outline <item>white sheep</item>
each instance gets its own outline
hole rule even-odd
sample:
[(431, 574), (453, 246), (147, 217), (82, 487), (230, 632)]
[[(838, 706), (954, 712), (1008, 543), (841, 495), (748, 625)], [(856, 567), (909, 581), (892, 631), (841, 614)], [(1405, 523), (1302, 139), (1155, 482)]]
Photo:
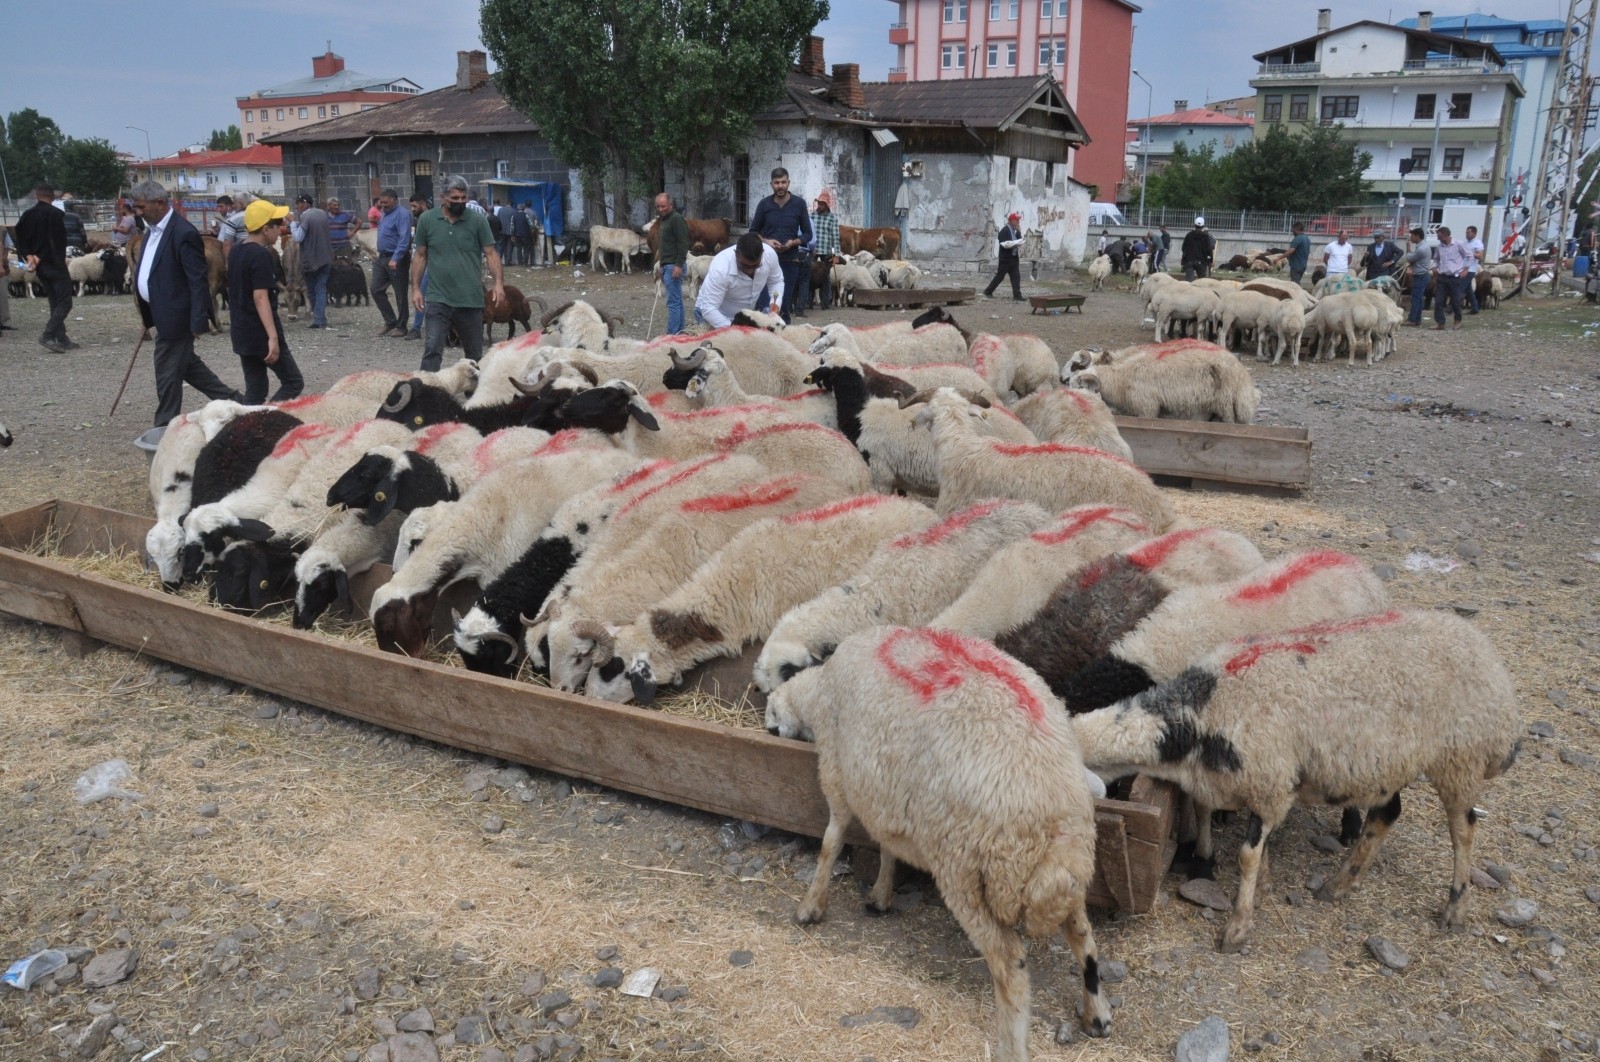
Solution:
[(1158, 285), (1151, 293), (1147, 311), (1154, 316), (1156, 340), (1161, 341), (1185, 330), (1185, 325), (1193, 325), (1196, 337), (1205, 338), (1220, 303), (1220, 296), (1213, 290), (1177, 282)]
[(1128, 274), (1131, 280), (1137, 285), (1149, 274), (1149, 267), (1148, 256), (1141, 254), (1134, 257), (1128, 268)]
[(1137, 292), (1141, 306), (1141, 310), (1145, 323), (1155, 324), (1155, 314), (1150, 310), (1150, 303), (1156, 291), (1170, 284), (1180, 284), (1184, 282), (1164, 271), (1157, 271), (1148, 275), (1138, 283)]
[(597, 353), (604, 352), (617, 325), (621, 320), (620, 316), (604, 314), (585, 301), (575, 300), (544, 314), (541, 320), (540, 345), (583, 349)]
[(1156, 531), (1165, 531), (1175, 519), (1165, 497), (1143, 472), (1126, 460), (1096, 449), (1051, 443), (1031, 445), (1006, 443), (983, 435), (972, 424), (981, 414), (964, 397), (949, 389), (939, 389), (915, 419), (933, 433), (938, 460), (939, 494), (936, 509), (944, 515), (990, 497), (1011, 497), (1035, 502), (1051, 512), (1097, 501), (1134, 510)]
[(692, 353), (699, 356), (694, 375), (685, 386), (684, 392), (694, 408), (722, 408), (731, 406), (772, 405), (795, 419), (817, 423), (837, 430), (836, 402), (824, 392), (815, 389), (779, 396), (748, 393), (720, 350), (706, 340)]
[(737, 656), (746, 642), (765, 638), (788, 610), (817, 595), (862, 565), (882, 543), (902, 535), (920, 532), (939, 522), (932, 512), (920, 502), (873, 493), (855, 495), (814, 509), (765, 519), (746, 527), (685, 580), (684, 584), (614, 633), (612, 644), (597, 647), (587, 693), (604, 700), (652, 703), (658, 686), (677, 683), (691, 667), (719, 656)]
[(1235, 908), (1218, 936), (1219, 951), (1237, 951), (1248, 942), (1253, 926), (1256, 884), (1264, 865), (1266, 840), (1297, 802), (1369, 809), (1363, 833), (1339, 872), (1316, 893), (1323, 900), (1345, 897), (1376, 856), (1401, 807), (1400, 791), (1425, 774), (1444, 808), (1454, 851), (1452, 882), (1440, 925), (1450, 929), (1463, 923), (1478, 795), (1484, 783), (1510, 768), (1522, 727), (1511, 677), (1489, 639), (1461, 618), (1443, 612), (1394, 612), (1285, 631), (1224, 645), (1168, 683), (1073, 720), (1086, 765), (1111, 776), (1136, 771), (1175, 782), (1201, 806), (1249, 811)]
[(831, 349), (839, 349), (865, 361), (903, 365), (942, 363), (970, 364), (967, 342), (955, 327), (943, 324), (934, 324), (913, 330), (907, 322), (854, 330), (838, 321), (823, 326), (822, 334), (810, 347), (809, 354), (822, 359)]
[(876, 626), (846, 639), (828, 665), (801, 673), (767, 701), (768, 728), (786, 736), (810, 735), (817, 744), (818, 777), (830, 810), (815, 875), (794, 917), (804, 925), (824, 918), (832, 872), (852, 822), (857, 821), (880, 845), (880, 870), (868, 902), (878, 911), (890, 910), (897, 860), (923, 867), (932, 874), (946, 905), (987, 962), (995, 987), (999, 1060), (1025, 1062), (1030, 1011), (1025, 942), (1019, 934), (1044, 938), (1062, 926), (1084, 977), (1080, 1024), (1092, 1037), (1108, 1035), (1112, 1013), (1101, 993), (1098, 957), (1086, 909), (1086, 894), (1094, 874), (1094, 810), (1069, 720), (1036, 676), (981, 641), (947, 632)]
[(1099, 254), (1090, 264), (1087, 271), (1091, 281), (1091, 289), (1096, 291), (1101, 290), (1105, 282), (1112, 275), (1112, 264), (1109, 254)]
[(1316, 307), (1306, 315), (1306, 329), (1315, 332), (1318, 350), (1317, 361), (1325, 361), (1334, 359), (1342, 340), (1352, 365), (1359, 355), (1364, 355), (1368, 365), (1373, 364), (1374, 346), (1382, 346), (1389, 316), (1378, 300), (1394, 305), (1382, 296), (1370, 297), (1366, 291), (1342, 291), (1323, 296)]
[(765, 311), (741, 310), (732, 317), (731, 324), (763, 329), (777, 335), (802, 353), (809, 353), (810, 347), (822, 333), (822, 326), (785, 322), (780, 315)]
[(1219, 303), (1220, 317), (1217, 333), (1218, 343), (1231, 350), (1237, 349), (1246, 331), (1253, 334), (1258, 358), (1262, 357), (1271, 316), (1282, 300), (1263, 293), (1241, 290), (1224, 294)]
[(1133, 454), (1117, 428), (1113, 414), (1099, 395), (1083, 390), (1066, 388), (1038, 391), (1021, 400), (1013, 407), (1013, 411), (1039, 441), (1093, 447), (1133, 461)]
[(1008, 333), (1000, 336), (1010, 352), (1013, 365), (1012, 391), (1020, 397), (1053, 387), (1058, 381), (1059, 359), (1046, 342), (1036, 335), (1025, 333)]
[(851, 262), (835, 264), (831, 271), (830, 282), (833, 288), (834, 304), (839, 306), (854, 305), (854, 291), (859, 290), (876, 290), (881, 286), (870, 269)]
[(428, 385), (440, 387), (460, 398), (465, 399), (474, 394), (479, 377), (479, 363), (464, 358), (439, 372), (398, 372), (386, 370), (365, 370), (346, 375), (330, 385), (325, 393), (329, 395), (360, 396), (371, 403), (369, 416), (387, 399), (395, 384), (403, 380), (413, 379)]
[(785, 613), (767, 637), (752, 672), (753, 683), (767, 695), (800, 671), (826, 661), (848, 635), (877, 624), (917, 626), (928, 622), (965, 590), (978, 568), (999, 550), (1051, 523), (1051, 517), (1032, 503), (992, 499), (970, 507), (925, 530), (903, 534), (881, 545), (849, 578)]
[[(1271, 361), (1274, 365), (1278, 364), (1286, 350), (1291, 351), (1291, 365), (1298, 366), (1306, 323), (1305, 310), (1297, 299), (1285, 299), (1276, 303), (1268, 319), (1267, 326), (1275, 339), (1276, 349)], [(1265, 360), (1263, 355), (1258, 354), (1258, 360)]]
[(1126, 415), (1150, 418), (1166, 416), (1182, 419), (1251, 423), (1260, 400), (1260, 392), (1254, 385), (1248, 370), (1227, 350), (1213, 344), (1185, 344), (1157, 350), (1144, 357), (1127, 362), (1113, 361), (1071, 374), (1069, 385), (1099, 393), (1109, 407)]

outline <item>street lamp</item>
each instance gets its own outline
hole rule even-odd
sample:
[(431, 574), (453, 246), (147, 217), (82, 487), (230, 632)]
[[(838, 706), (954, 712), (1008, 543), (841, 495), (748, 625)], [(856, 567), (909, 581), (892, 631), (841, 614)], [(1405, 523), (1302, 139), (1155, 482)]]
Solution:
[(1139, 208), (1140, 224), (1146, 224), (1145, 211), (1145, 197), (1148, 178), (1149, 158), (1151, 147), (1150, 122), (1153, 105), (1153, 86), (1134, 68), (1130, 73), (1147, 85), (1147, 105), (1146, 112), (1140, 199)]
[(152, 152), (148, 130), (138, 127), (128, 125), (124, 127), (135, 131), (144, 132), (147, 143), (147, 166), (149, 179), (153, 180), (153, 163)]

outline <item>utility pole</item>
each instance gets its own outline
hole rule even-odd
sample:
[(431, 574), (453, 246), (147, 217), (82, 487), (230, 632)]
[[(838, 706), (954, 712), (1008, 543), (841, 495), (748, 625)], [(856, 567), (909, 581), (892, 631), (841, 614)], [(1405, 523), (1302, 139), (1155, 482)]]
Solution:
[(1153, 86), (1134, 68), (1130, 73), (1147, 85), (1147, 103), (1144, 134), (1141, 188), (1139, 207), (1139, 224), (1147, 225), (1145, 213), (1145, 200), (1149, 169), (1149, 158), (1152, 146), (1151, 137), (1151, 122), (1153, 103)]
[(1426, 232), (1431, 216), (1431, 211), (1435, 169), (1438, 158), (1440, 135), (1440, 127), (1444, 109), (1449, 109), (1453, 115), (1454, 107), (1450, 102), (1435, 100), (1435, 124), (1428, 164), (1428, 170), (1422, 216), (1420, 224)]
[[(1588, 73), (1598, 0), (1570, 0), (1561, 46), (1560, 73), (1553, 83), (1547, 122), (1547, 131), (1531, 201), (1526, 252), (1521, 281), (1526, 290), (1537, 240), (1541, 240), (1554, 221), (1554, 258), (1550, 295), (1558, 292), (1560, 275), (1570, 221), (1570, 211), (1584, 133), (1588, 124), (1594, 80)], [(1581, 56), (1574, 53), (1581, 42)]]

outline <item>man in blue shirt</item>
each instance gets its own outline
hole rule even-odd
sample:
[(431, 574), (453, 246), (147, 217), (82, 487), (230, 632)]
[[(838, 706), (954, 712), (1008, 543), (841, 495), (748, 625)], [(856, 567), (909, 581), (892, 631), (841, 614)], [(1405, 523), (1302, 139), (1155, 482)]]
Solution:
[[(377, 335), (404, 338), (407, 332), (405, 317), (411, 253), (411, 216), (409, 211), (398, 208), (398, 191), (386, 187), (379, 196), (378, 205), (382, 213), (377, 229), (376, 242), (377, 256), (372, 266), (370, 289), (371, 297), (383, 316), (384, 326)], [(389, 294), (391, 288), (394, 294), (394, 305), (390, 303)]]
[(772, 195), (760, 200), (748, 231), (755, 232), (776, 253), (784, 281), (780, 313), (786, 322), (791, 320), (802, 257), (802, 248), (813, 241), (813, 232), (804, 201), (790, 193), (790, 177), (786, 168), (778, 167), (771, 171)]
[(1311, 247), (1309, 238), (1304, 231), (1304, 225), (1300, 222), (1294, 222), (1292, 226), (1292, 236), (1287, 263), (1291, 282), (1299, 283), (1308, 265)]

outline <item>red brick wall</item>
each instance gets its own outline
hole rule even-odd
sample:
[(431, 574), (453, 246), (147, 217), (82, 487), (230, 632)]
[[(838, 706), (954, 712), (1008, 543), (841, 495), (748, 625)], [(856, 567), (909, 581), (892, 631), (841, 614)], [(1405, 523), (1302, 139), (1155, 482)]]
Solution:
[(1096, 201), (1110, 201), (1115, 197), (1117, 185), (1124, 175), (1132, 37), (1132, 11), (1111, 0), (1083, 0), (1083, 19), (1075, 29), (1082, 34), (1078, 70), (1070, 72), (1076, 86), (1068, 84), (1068, 96), (1093, 142), (1077, 151), (1072, 174), (1077, 181), (1098, 186)]

